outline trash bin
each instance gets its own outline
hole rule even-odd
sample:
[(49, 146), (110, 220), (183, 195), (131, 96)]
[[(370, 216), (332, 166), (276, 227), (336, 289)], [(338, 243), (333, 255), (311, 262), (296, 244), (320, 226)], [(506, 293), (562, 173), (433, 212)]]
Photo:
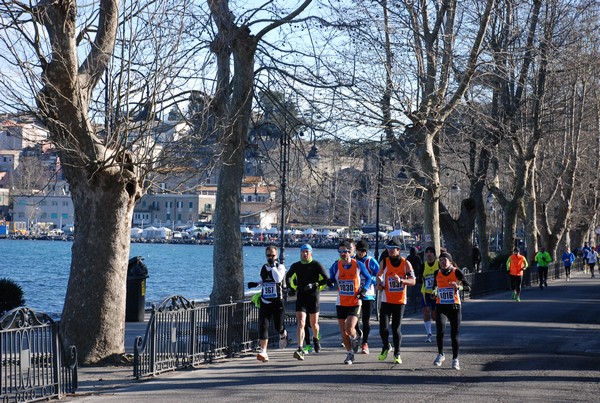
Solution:
[(126, 322), (143, 322), (145, 313), (146, 280), (148, 277), (148, 270), (141, 256), (136, 256), (129, 260), (127, 276), (126, 303)]

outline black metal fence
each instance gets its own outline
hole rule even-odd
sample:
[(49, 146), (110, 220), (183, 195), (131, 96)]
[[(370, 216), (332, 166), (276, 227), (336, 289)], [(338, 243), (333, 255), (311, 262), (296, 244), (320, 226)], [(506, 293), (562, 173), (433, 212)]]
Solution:
[(75, 347), (71, 346), (68, 350), (68, 354), (64, 352), (58, 332), (58, 323), (54, 322), (46, 313), (37, 313), (27, 308), (18, 308), (8, 312), (0, 318), (0, 402), (32, 402), (56, 397), (60, 398), (67, 393), (74, 393), (77, 388), (77, 356)]
[[(152, 309), (145, 336), (136, 338), (134, 349), (134, 376), (138, 379), (147, 376), (153, 376), (165, 372), (211, 362), (215, 359), (231, 357), (238, 353), (252, 351), (259, 345), (258, 310), (251, 301), (242, 301), (218, 306), (197, 305), (181, 296), (173, 296), (162, 302), (159, 306)], [(270, 329), (269, 334), (273, 335), (270, 342), (278, 341), (278, 333)]]

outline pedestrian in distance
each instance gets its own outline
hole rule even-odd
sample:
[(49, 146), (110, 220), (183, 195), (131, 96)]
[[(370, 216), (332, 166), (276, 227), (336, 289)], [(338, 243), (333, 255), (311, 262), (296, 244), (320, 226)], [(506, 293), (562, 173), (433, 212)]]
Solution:
[(312, 251), (312, 247), (308, 244), (303, 244), (300, 249), (300, 261), (293, 263), (286, 275), (286, 280), (289, 285), (290, 279), (295, 275), (296, 290), (290, 290), (290, 297), (297, 294), (296, 303), (297, 335), (298, 347), (294, 353), (294, 357), (299, 360), (304, 360), (303, 344), (305, 336), (305, 327), (307, 316), (313, 331), (313, 348), (316, 353), (320, 352), (319, 328), (320, 296), (320, 292), (321, 286), (326, 285), (329, 278), (328, 274), (319, 261), (313, 260)]
[(547, 282), (548, 272), (548, 266), (551, 261), (552, 263), (552, 258), (548, 252), (547, 252), (543, 246), (542, 246), (536, 254), (534, 258), (538, 268), (539, 280), (539, 284), (541, 291), (543, 288), (548, 286)]
[(575, 255), (571, 252), (569, 247), (567, 245), (563, 254), (561, 258), (563, 265), (564, 263), (566, 282), (570, 281), (571, 275), (571, 267), (575, 260)]
[(441, 366), (445, 359), (444, 350), (444, 333), (447, 322), (450, 322), (451, 330), (452, 358), (452, 368), (456, 370), (460, 370), (460, 366), (458, 357), (459, 347), (459, 333), (462, 317), (460, 291), (469, 291), (470, 287), (461, 270), (452, 265), (452, 256), (447, 252), (442, 252), (439, 256), (439, 269), (435, 272), (432, 296), (436, 301), (436, 333), (438, 353), (434, 361), (435, 366)]
[(520, 295), (521, 295), (522, 280), (524, 271), (528, 267), (528, 263), (525, 257), (520, 254), (519, 248), (515, 247), (513, 250), (513, 254), (509, 257), (506, 263), (506, 269), (509, 273), (512, 293), (512, 299), (517, 302), (521, 301)]
[(594, 270), (595, 266), (598, 261), (598, 252), (594, 249), (592, 248), (588, 251), (587, 256), (587, 264), (589, 268), (589, 270), (591, 274), (591, 278), (595, 278)]
[(589, 246), (589, 242), (585, 242), (583, 247), (581, 250), (582, 255), (584, 263), (583, 267), (584, 269), (584, 274), (587, 274), (588, 272), (588, 253), (593, 249)]
[(336, 314), (343, 342), (347, 353), (344, 363), (348, 365), (353, 364), (355, 359), (354, 355), (358, 350), (360, 339), (356, 330), (356, 326), (361, 309), (362, 302), (372, 282), (371, 275), (363, 263), (351, 257), (352, 252), (350, 242), (346, 241), (341, 241), (338, 247), (338, 251), (340, 259), (333, 263), (330, 269), (329, 278), (329, 285), (332, 287), (337, 285), (338, 296), (336, 303)]
[[(368, 256), (369, 243), (365, 240), (360, 240), (356, 245), (356, 259), (360, 262), (364, 264), (371, 277), (371, 286), (368, 288), (362, 301), (361, 313), (362, 325), (362, 330), (359, 334), (362, 340), (361, 347), (361, 354), (369, 354), (368, 338), (370, 333), (371, 326), (370, 325), (371, 314), (375, 304), (375, 277), (379, 270), (379, 265), (375, 258)], [(363, 288), (366, 283), (366, 279), (361, 277), (361, 284)]]
[(278, 248), (275, 246), (267, 246), (265, 250), (267, 261), (261, 268), (260, 272), (261, 282), (248, 282), (248, 288), (254, 288), (261, 285), (259, 315), (259, 335), (260, 339), (259, 343), (260, 349), (256, 357), (259, 361), (268, 362), (269, 358), (267, 353), (268, 341), (269, 337), (268, 332), (270, 321), (273, 321), (274, 327), (279, 331), (279, 348), (282, 349), (287, 346), (287, 332), (284, 326), (284, 318), (285, 312), (283, 298), (283, 287), (286, 270), (284, 265), (278, 262)]
[(388, 328), (391, 320), (391, 328), (393, 341), (394, 355), (393, 360), (394, 364), (401, 364), (400, 348), (402, 339), (401, 324), (405, 309), (408, 291), (407, 287), (416, 285), (416, 277), (411, 263), (400, 255), (400, 246), (396, 241), (392, 240), (386, 244), (389, 256), (382, 261), (377, 277), (377, 288), (381, 293), (380, 324), (379, 323), (381, 341), (383, 345), (382, 350), (378, 357), (378, 361), (383, 361), (387, 358), (390, 348)]
[(425, 261), (423, 265), (422, 284), (421, 291), (423, 320), (426, 332), (426, 342), (432, 343), (432, 319), (435, 320), (435, 299), (431, 298), (434, 285), (434, 274), (439, 268), (439, 263), (436, 257), (436, 252), (434, 246), (428, 246), (425, 250)]

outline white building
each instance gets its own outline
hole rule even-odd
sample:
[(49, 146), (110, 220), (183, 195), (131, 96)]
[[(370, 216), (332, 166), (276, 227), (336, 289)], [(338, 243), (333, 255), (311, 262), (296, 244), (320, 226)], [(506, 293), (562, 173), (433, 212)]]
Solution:
[(65, 226), (72, 226), (74, 222), (74, 213), (73, 204), (70, 195), (34, 195), (32, 196), (15, 196), (13, 200), (13, 207), (11, 211), (13, 221), (26, 222), (28, 231), (33, 231), (51, 228), (61, 228)]

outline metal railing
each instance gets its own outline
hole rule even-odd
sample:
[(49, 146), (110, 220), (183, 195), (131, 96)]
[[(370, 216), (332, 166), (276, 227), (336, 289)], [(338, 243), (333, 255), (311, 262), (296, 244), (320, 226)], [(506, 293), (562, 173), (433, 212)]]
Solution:
[[(146, 376), (154, 376), (163, 372), (192, 367), (218, 359), (233, 356), (238, 353), (252, 351), (259, 345), (258, 310), (251, 301), (233, 302), (229, 304), (213, 306), (196, 304), (181, 296), (174, 296), (165, 300), (157, 307), (153, 306), (144, 338), (137, 336), (134, 347), (134, 378), (139, 379)], [(278, 341), (278, 333), (271, 328), (269, 332), (272, 336), (270, 342)]]
[(60, 398), (68, 393), (74, 393), (77, 388), (77, 354), (74, 346), (69, 347), (68, 354), (64, 351), (58, 332), (58, 323), (54, 322), (51, 317), (44, 313), (37, 313), (30, 309), (23, 307), (8, 312), (0, 318), (0, 402), (30, 402), (55, 398)]

